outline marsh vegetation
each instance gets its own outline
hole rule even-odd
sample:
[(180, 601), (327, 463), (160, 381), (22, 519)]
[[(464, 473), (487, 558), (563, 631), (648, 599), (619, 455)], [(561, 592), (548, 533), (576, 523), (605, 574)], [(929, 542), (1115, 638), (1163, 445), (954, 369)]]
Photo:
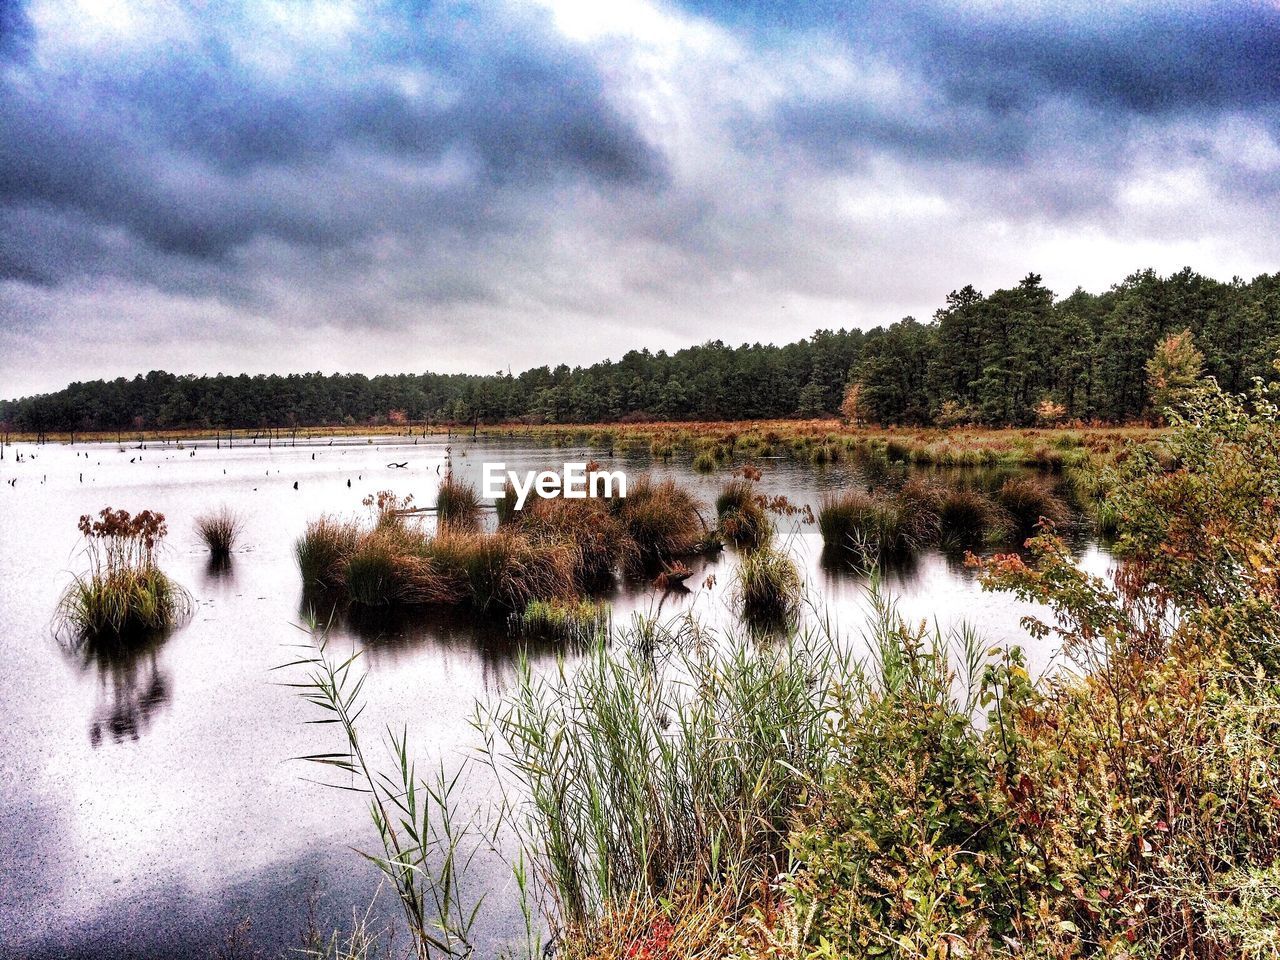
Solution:
[[(826, 622), (792, 623), (764, 645), (756, 634), (708, 630), (694, 618), (634, 621), (593, 646), (572, 671), (518, 671), (515, 687), (475, 715), (480, 755), (503, 787), (500, 821), (519, 838), (513, 859), (529, 957), (540, 955), (550, 934), (558, 955), (577, 958), (894, 956), (1211, 958), (1273, 956), (1277, 945), (1272, 891), (1280, 845), (1280, 578), (1280, 524), (1273, 506), (1280, 496), (1280, 383), (1242, 400), (1206, 386), (1191, 397), (1163, 456), (1142, 451), (1090, 480), (1115, 517), (1120, 568), (1111, 581), (1084, 573), (1057, 528), (1066, 507), (1041, 481), (1006, 479), (988, 491), (948, 491), (929, 482), (902, 485), (892, 496), (845, 491), (818, 512), (824, 540), (857, 550), (906, 548), (951, 534), (1032, 536), (1025, 551), (969, 558), (988, 588), (1039, 602), (1049, 614), (1028, 619), (1031, 636), (1055, 638), (1070, 668), (1036, 679), (1018, 648), (989, 647), (973, 629), (914, 626), (878, 595), (857, 643)], [(767, 537), (743, 552), (742, 598), (792, 595)], [(350, 661), (336, 667), (321, 640), (307, 662), (322, 706), (342, 701)], [(461, 954), (471, 949), (470, 924), (456, 905), (436, 917), (434, 940)], [(381, 867), (403, 885), (409, 865), (431, 860), (421, 827)], [(398, 796), (415, 795), (402, 741), (392, 740)], [(721, 500), (722, 517), (754, 501), (748, 487), (734, 483)], [(403, 898), (411, 930), (420, 929), (421, 893)], [(449, 832), (447, 870), (471, 841)], [(457, 812), (444, 802), (438, 823), (456, 823)]]
[(173, 628), (191, 611), (190, 594), (159, 568), (158, 552), (168, 529), (164, 515), (145, 510), (136, 515), (106, 507), (95, 518), (84, 514), (77, 525), (84, 539), (84, 556), (88, 563), (89, 571), (75, 576), (61, 598), (55, 618), (55, 630), (70, 644), (126, 643), (143, 636)]

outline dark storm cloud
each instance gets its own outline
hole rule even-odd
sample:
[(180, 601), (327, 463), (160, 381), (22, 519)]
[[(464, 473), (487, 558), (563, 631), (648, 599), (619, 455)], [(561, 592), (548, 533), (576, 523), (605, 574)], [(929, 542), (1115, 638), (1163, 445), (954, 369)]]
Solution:
[[(0, 114), (7, 118), (0, 146), (0, 202), (6, 214), (0, 230), (0, 276), (50, 284), (103, 264), (101, 232), (119, 229), (163, 256), (220, 261), (259, 237), (320, 249), (345, 245), (379, 231), (422, 228), (472, 234), (503, 225), (494, 193), (506, 190), (532, 191), (568, 180), (605, 186), (660, 182), (661, 160), (640, 134), (610, 106), (592, 65), (570, 48), (528, 24), (505, 36), (472, 9), (463, 33), (428, 39), (429, 14), (400, 15), (392, 22), (405, 36), (375, 37), (326, 70), (291, 83), (250, 71), (216, 38), (139, 63), (106, 62), (63, 73), (14, 67), (0, 85)], [(440, 161), (452, 151), (469, 167), (466, 175), (448, 183), (407, 187), (377, 169), (382, 165), (420, 166)], [(373, 76), (378, 68), (425, 75), (444, 92), (417, 96)], [(82, 236), (51, 245), (48, 232), (30, 229), (40, 219), (55, 220), (64, 236), (78, 223)], [(5, 6), (5, 16), (21, 31), (22, 11)], [(346, 183), (332, 182), (337, 171), (347, 173)], [(126, 257), (119, 268), (137, 267)]]
[(0, 0), (0, 61), (7, 59), (15, 59), (23, 56), (32, 37), (32, 29), (23, 4), (20, 0)]
[(1222, 276), (1274, 268), (1280, 252), (1280, 7), (1253, 3), (1118, 3), (985, 0), (955, 4), (760, 0), (436, 0), (232, 0), (194, 5), (138, 0), (0, 0), (0, 395), (140, 369), (490, 369), (591, 361), (635, 347), (670, 348), (707, 338), (793, 340), (820, 326), (864, 326), (932, 312), (947, 291), (969, 282), (987, 290), (1037, 270), (1056, 288), (1103, 287), (1135, 268), (1193, 266)]
[(924, 96), (877, 105), (841, 89), (783, 98), (774, 119), (785, 138), (812, 147), (820, 158), (845, 163), (887, 150), (915, 159), (984, 164), (1007, 170), (1046, 150), (1091, 150), (1101, 138), (1119, 146), (1135, 123), (1186, 119), (1208, 121), (1231, 115), (1252, 116), (1276, 130), (1280, 97), (1280, 8), (1269, 4), (1239, 3), (1089, 6), (1056, 5), (1020, 12), (1005, 3), (992, 10), (963, 5), (759, 4), (692, 3), (693, 8), (762, 38), (782, 27), (825, 37), (844, 45), (854, 58), (880, 63), (918, 87)]

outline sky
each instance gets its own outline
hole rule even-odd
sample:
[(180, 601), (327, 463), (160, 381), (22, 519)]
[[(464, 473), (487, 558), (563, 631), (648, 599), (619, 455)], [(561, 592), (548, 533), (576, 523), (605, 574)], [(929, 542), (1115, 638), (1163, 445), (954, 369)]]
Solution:
[(148, 372), (484, 372), (617, 358), (630, 349), (670, 350), (705, 341), (787, 343), (821, 328), (875, 327), (911, 315), (927, 320), (949, 291), (970, 283), (987, 292), (1036, 271), (1057, 293), (1105, 289), (1134, 270), (1191, 267), (1222, 280), (1280, 270), (1280, 6), (1275, 3), (879, 2), (564, 0), (474, 3), (214, 0), (0, 0), (0, 398), (58, 389), (67, 382)]

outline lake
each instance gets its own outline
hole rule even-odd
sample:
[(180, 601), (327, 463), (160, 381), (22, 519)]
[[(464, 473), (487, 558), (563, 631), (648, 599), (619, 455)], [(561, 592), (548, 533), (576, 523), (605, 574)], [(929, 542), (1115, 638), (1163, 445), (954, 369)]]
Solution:
[[(298, 944), (309, 914), (321, 930), (349, 922), (378, 889), (376, 872), (349, 848), (377, 845), (360, 797), (310, 782), (316, 771), (289, 758), (338, 748), (332, 727), (305, 725), (317, 716), (276, 670), (308, 636), (298, 628), (306, 612), (292, 546), (309, 520), (325, 513), (361, 515), (363, 496), (386, 488), (430, 505), (448, 456), (457, 474), (479, 485), (481, 464), (500, 461), (519, 471), (593, 458), (612, 469), (675, 476), (710, 504), (728, 476), (693, 473), (687, 458), (654, 465), (646, 455), (607, 457), (599, 449), (542, 446), (521, 438), (302, 438), (293, 443), (147, 443), (8, 446), (0, 470), (0, 648), (6, 669), (0, 742), (0, 836), (5, 848), (5, 882), (0, 885), (0, 955), (7, 957), (200, 957), (212, 955), (233, 934), (269, 955)], [(479, 623), (457, 613), (421, 612), (394, 617), (336, 618), (330, 628), (334, 647), (361, 650), (367, 671), (365, 735), (405, 723), (424, 768), (476, 742), (469, 722), (476, 700), (501, 695), (518, 652), (501, 621)], [(170, 531), (161, 565), (195, 597), (194, 616), (164, 641), (115, 663), (86, 660), (63, 649), (51, 634), (51, 615), (72, 573), (84, 569), (77, 517), (107, 507), (164, 512)], [(1055, 650), (1029, 640), (1018, 620), (1032, 609), (1011, 597), (983, 592), (958, 557), (927, 550), (908, 566), (886, 570), (882, 583), (909, 619), (974, 623), (990, 643), (1025, 645), (1033, 673), (1053, 668)], [(733, 625), (734, 552), (694, 561), (690, 592), (658, 594), (646, 583), (623, 583), (611, 593), (615, 624), (637, 612), (673, 616), (691, 611), (707, 624)], [(867, 579), (855, 570), (824, 567), (817, 528), (787, 516), (777, 520), (781, 541), (797, 557), (813, 599), (855, 638), (867, 610)], [(753, 461), (764, 473), (759, 489), (816, 508), (824, 492), (869, 482), (864, 466), (852, 461), (821, 467), (781, 459)], [(245, 533), (228, 569), (213, 568), (192, 524), (197, 515), (225, 503), (245, 519)], [(519, 923), (509, 878), (494, 864), (476, 882), (492, 886), (485, 936), (500, 939)], [(1080, 541), (1083, 566), (1102, 574), (1110, 562), (1103, 547)], [(539, 646), (529, 653), (543, 667), (553, 664), (556, 650)]]

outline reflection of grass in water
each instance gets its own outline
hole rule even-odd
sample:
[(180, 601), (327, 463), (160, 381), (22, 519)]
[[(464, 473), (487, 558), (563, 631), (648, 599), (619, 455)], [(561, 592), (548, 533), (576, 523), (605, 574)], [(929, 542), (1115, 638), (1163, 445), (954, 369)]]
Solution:
[(64, 650), (82, 669), (95, 675), (106, 700), (106, 711), (96, 711), (90, 723), (90, 742), (96, 748), (106, 736), (118, 743), (128, 739), (137, 740), (149, 725), (155, 714), (171, 698), (171, 679), (158, 665), (158, 653), (170, 634), (169, 630), (141, 630), (125, 636), (107, 633), (96, 635), (73, 633), (64, 642)]

